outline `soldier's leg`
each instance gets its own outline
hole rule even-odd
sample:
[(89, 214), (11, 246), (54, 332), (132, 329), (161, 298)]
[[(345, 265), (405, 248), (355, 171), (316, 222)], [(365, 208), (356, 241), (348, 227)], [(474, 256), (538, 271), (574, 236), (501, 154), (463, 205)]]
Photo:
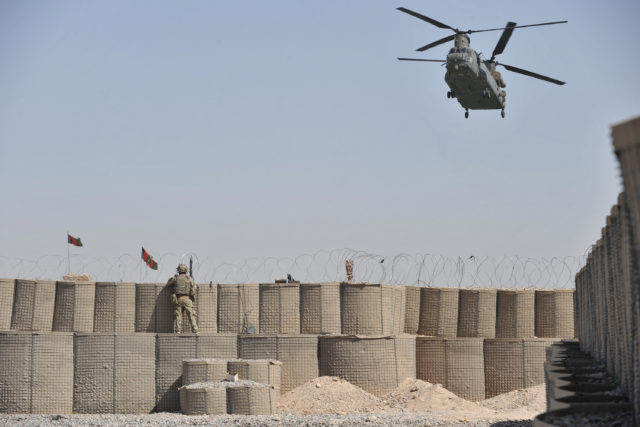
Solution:
[(194, 308), (191, 299), (186, 299), (184, 303), (184, 307), (187, 314), (188, 315), (191, 326), (193, 332), (196, 333), (198, 332), (196, 313)]
[(182, 307), (180, 303), (178, 302), (179, 303), (174, 306), (174, 333), (182, 333), (182, 321), (183, 323), (182, 314)]

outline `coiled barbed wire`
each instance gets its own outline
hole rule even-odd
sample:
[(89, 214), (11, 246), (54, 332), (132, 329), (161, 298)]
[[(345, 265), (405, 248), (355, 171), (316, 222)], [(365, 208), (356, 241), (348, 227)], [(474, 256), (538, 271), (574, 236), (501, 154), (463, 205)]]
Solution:
[[(295, 280), (305, 282), (346, 281), (345, 260), (353, 260), (354, 281), (406, 285), (449, 287), (494, 288), (565, 288), (574, 286), (574, 276), (585, 263), (586, 255), (543, 258), (512, 256), (493, 257), (489, 256), (475, 256), (455, 257), (433, 254), (406, 254), (384, 255), (346, 248), (302, 254), (292, 257), (254, 257), (237, 261), (217, 260), (208, 256), (201, 257), (194, 253), (177, 254), (165, 253), (156, 258), (159, 270), (151, 270), (136, 256), (126, 253), (113, 258), (103, 257), (91, 258), (76, 254), (71, 256), (72, 274), (90, 274), (96, 281), (153, 282), (164, 282), (175, 273), (175, 267), (180, 263), (188, 263), (189, 257), (194, 259), (194, 277), (198, 283), (267, 283), (286, 278), (289, 273)], [(67, 273), (67, 256), (50, 254), (33, 259), (0, 257), (0, 275), (7, 278), (60, 279)]]

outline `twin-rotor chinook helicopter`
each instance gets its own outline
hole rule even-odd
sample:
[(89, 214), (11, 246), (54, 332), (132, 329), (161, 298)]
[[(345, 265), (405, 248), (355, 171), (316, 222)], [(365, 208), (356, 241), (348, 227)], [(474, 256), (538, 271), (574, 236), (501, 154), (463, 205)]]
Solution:
[[(564, 82), (539, 74), (495, 61), (495, 57), (502, 53), (514, 29), (519, 28), (567, 23), (569, 21), (560, 21), (526, 25), (518, 25), (513, 22), (508, 22), (506, 27), (480, 30), (472, 30), (462, 31), (403, 7), (397, 9), (440, 28), (453, 30), (455, 34), (448, 36), (417, 49), (421, 52), (450, 41), (454, 39), (454, 47), (450, 50), (446, 60), (423, 59), (413, 58), (397, 58), (406, 61), (421, 61), (446, 63), (445, 81), (451, 90), (447, 92), (447, 98), (456, 98), (465, 110), (465, 118), (469, 117), (469, 109), (501, 109), (501, 117), (505, 117), (505, 103), (506, 93), (503, 89), (506, 85), (501, 75), (495, 68), (499, 65), (510, 71), (522, 74), (559, 85), (564, 85)], [(479, 54), (469, 47), (470, 39), (468, 34), (479, 32), (497, 31), (504, 30), (495, 47), (490, 59), (482, 59)]]

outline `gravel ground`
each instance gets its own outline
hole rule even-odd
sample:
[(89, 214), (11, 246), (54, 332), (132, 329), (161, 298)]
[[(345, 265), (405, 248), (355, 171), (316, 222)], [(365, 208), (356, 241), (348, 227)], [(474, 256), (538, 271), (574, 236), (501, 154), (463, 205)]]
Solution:
[(407, 412), (391, 414), (381, 414), (317, 415), (296, 415), (286, 414), (266, 416), (241, 416), (233, 415), (211, 416), (189, 416), (173, 413), (161, 413), (146, 415), (29, 415), (22, 414), (16, 415), (0, 414), (0, 426), (94, 426), (98, 425), (121, 426), (200, 426), (205, 425), (228, 426), (380, 426), (396, 425), (411, 426), (428, 426), (503, 427), (532, 426), (532, 420), (511, 421), (491, 420), (452, 421), (449, 414), (437, 412)]

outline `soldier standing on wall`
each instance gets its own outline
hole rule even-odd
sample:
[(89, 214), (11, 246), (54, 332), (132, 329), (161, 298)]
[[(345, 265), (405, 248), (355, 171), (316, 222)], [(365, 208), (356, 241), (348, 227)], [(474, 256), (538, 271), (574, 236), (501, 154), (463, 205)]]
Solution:
[(178, 274), (169, 279), (166, 286), (171, 288), (173, 292), (171, 298), (174, 308), (174, 333), (182, 333), (183, 315), (183, 311), (186, 311), (190, 321), (192, 330), (195, 334), (198, 334), (198, 328), (196, 318), (196, 313), (193, 304), (196, 288), (195, 284), (192, 278), (187, 275), (188, 267), (181, 263), (177, 268)]

